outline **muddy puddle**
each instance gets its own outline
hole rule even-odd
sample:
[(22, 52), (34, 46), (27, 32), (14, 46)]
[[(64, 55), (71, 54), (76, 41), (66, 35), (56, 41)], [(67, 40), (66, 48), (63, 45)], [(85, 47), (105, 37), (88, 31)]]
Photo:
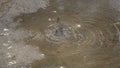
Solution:
[[(119, 7), (118, 9), (119, 4), (115, 1), (111, 0), (107, 1), (101, 0), (103, 1), (90, 0), (92, 1), (86, 0), (44, 0), (33, 0), (27, 1), (21, 0), (11, 0), (11, 2), (10, 2), (6, 0), (5, 2), (1, 0), (1, 6), (5, 6), (6, 8), (7, 9), (0, 8), (3, 9), (0, 13), (1, 14), (0, 23), (0, 45), (1, 43), (0, 50), (0, 64), (1, 68), (119, 68), (120, 66), (120, 46), (119, 48), (120, 42), (120, 31), (119, 12)], [(9, 6), (11, 7), (6, 7)]]

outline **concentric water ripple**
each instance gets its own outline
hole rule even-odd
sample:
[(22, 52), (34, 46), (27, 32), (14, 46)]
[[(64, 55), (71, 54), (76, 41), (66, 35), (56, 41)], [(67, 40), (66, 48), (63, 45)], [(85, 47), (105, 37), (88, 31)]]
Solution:
[[(12, 0), (8, 1), (8, 0), (3, 1), (1, 0), (0, 2), (0, 57), (0, 67), (3, 68), (100, 68), (119, 68), (120, 61), (120, 29), (119, 14), (120, 14), (118, 9), (120, 8), (115, 4), (114, 4), (117, 1), (108, 0), (114, 3), (109, 3), (108, 1), (100, 0), (102, 1), (94, 0), (90, 1), (86, 0), (72, 0), (68, 1), (62, 0), (50, 0), (50, 6), (48, 6), (48, 0)], [(26, 14), (20, 14), (22, 13), (28, 13)], [(2, 4), (3, 7), (1, 7)]]
[(60, 42), (58, 43), (63, 42), (70, 42), (68, 43), (75, 42), (75, 40), (77, 44), (78, 40), (79, 40), (83, 39), (79, 37), (81, 37), (79, 33), (79, 30), (78, 32), (76, 27), (75, 29), (74, 27), (64, 23), (61, 23), (61, 21), (58, 21), (48, 27), (46, 31), (45, 32), (47, 40), (52, 42), (55, 43)]
[[(56, 43), (59, 42), (59, 43), (64, 41), (65, 42), (69, 43), (73, 42), (78, 44), (79, 45), (93, 45), (97, 44), (99, 46), (104, 45), (104, 43), (110, 43), (107, 45), (111, 45), (115, 43), (114, 42), (118, 39), (116, 39), (117, 35), (113, 33), (113, 31), (116, 32), (118, 31), (115, 29), (119, 29), (115, 26), (114, 25), (114, 24), (109, 23), (108, 26), (111, 26), (106, 28), (107, 27), (103, 25), (107, 22), (100, 24), (101, 25), (100, 27), (98, 22), (97, 24), (97, 20), (95, 23), (94, 20), (91, 20), (86, 22), (84, 21), (80, 21), (79, 24), (71, 24), (68, 22), (60, 21), (58, 21), (63, 23), (58, 23), (54, 22), (56, 23), (50, 25), (45, 32), (46, 34), (47, 41), (50, 42)], [(94, 24), (89, 24), (92, 22)]]

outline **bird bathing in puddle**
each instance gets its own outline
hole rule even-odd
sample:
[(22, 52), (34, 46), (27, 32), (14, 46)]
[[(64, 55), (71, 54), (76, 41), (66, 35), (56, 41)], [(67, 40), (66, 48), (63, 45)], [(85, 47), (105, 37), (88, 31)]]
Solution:
[(79, 34), (78, 30), (73, 27), (71, 27), (73, 26), (68, 23), (64, 22), (61, 21), (59, 17), (58, 17), (55, 22), (56, 23), (54, 23), (49, 26), (48, 27), (45, 31), (46, 40), (49, 42), (54, 43), (58, 43), (56, 44), (63, 43), (73, 43), (74, 41), (74, 43), (79, 40), (80, 40), (80, 36), (78, 36)]

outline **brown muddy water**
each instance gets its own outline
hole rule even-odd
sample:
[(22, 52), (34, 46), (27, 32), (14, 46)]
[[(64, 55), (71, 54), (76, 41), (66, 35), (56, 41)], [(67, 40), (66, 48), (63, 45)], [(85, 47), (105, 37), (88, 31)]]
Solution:
[[(110, 0), (107, 1), (103, 0), (46, 0), (35, 0), (26, 1), (22, 0), (17, 2), (17, 0), (10, 0), (13, 1), (9, 4), (15, 4), (13, 3), (19, 4), (20, 2), (20, 5), (17, 5), (16, 9), (8, 7), (6, 8), (8, 9), (2, 9), (5, 8), (9, 1), (6, 0), (6, 2), (3, 2), (2, 6), (6, 6), (5, 7), (1, 8), (0, 29), (1, 34), (0, 41), (1, 46), (0, 47), (0, 68), (120, 68), (120, 36), (119, 7), (120, 5), (118, 4), (120, 1), (116, 1)], [(36, 11), (32, 10), (37, 6), (29, 6), (32, 5), (36, 5), (38, 1), (40, 1), (40, 6)], [(30, 5), (25, 5), (27, 9), (20, 10), (18, 7), (20, 6), (20, 9), (23, 3), (28, 4), (30, 3)], [(46, 2), (46, 1), (50, 4), (46, 6), (45, 7)], [(31, 11), (31, 7), (33, 7), (32, 9)], [(24, 4), (23, 6), (24, 9)], [(14, 12), (12, 11), (15, 10)]]

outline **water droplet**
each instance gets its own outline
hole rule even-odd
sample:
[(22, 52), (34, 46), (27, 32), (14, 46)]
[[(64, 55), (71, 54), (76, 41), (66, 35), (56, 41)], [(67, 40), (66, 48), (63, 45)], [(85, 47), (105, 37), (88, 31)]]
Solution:
[(77, 27), (81, 27), (80, 23), (79, 25), (78, 23)]
[(52, 19), (50, 18), (48, 18), (48, 21), (52, 21)]
[(4, 27), (3, 31), (9, 31), (9, 29), (5, 28)]
[(9, 44), (5, 43), (3, 43), (3, 46), (9, 46)]
[(60, 68), (66, 68), (64, 66), (60, 66)]
[(13, 46), (9, 46), (8, 49), (11, 49), (12, 47)]
[(52, 11), (53, 13), (57, 13), (57, 11)]
[(16, 61), (12, 61), (7, 64), (10, 66), (14, 64), (16, 64)]

